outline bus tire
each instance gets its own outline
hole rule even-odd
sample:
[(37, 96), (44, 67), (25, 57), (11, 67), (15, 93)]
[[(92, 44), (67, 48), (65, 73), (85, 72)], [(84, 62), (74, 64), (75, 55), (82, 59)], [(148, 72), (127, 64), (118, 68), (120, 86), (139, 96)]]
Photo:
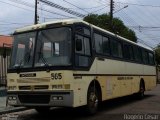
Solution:
[(145, 86), (144, 81), (142, 82), (141, 80), (140, 85), (139, 92), (137, 94), (138, 99), (143, 99), (144, 98)]
[(50, 110), (50, 108), (48, 107), (36, 107), (35, 110), (39, 113), (41, 114), (42, 112), (44, 114), (49, 112)]
[(92, 86), (90, 87), (89, 87), (87, 95), (87, 107), (86, 105), (87, 114), (91, 115), (96, 113), (97, 112), (99, 100), (98, 93), (97, 89)]

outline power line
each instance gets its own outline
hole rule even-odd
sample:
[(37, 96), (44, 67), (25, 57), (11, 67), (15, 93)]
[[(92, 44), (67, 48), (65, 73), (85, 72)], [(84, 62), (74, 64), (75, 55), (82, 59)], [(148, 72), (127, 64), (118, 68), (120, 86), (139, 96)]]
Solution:
[(96, 10), (90, 13), (90, 14), (94, 13), (93, 14), (98, 12), (106, 8), (108, 6), (104, 6), (103, 8)]
[(149, 48), (154, 49), (153, 47), (145, 43), (147, 42), (143, 40), (139, 38), (138, 37), (138, 42), (139, 42), (149, 47)]
[(31, 11), (32, 13), (32, 10), (21, 7), (11, 4), (6, 2), (0, 1), (2, 3), (10, 5), (24, 10)]
[[(34, 9), (34, 5), (27, 2), (21, 1), (23, 0), (17, 0), (19, 1), (15, 0), (9, 0), (9, 1), (23, 5), (27, 6)], [(71, 18), (73, 17), (65, 15), (59, 13), (53, 12), (53, 11), (42, 8), (40, 8), (38, 7), (39, 10), (42, 10), (49, 13), (61, 16)]]
[(50, 6), (61, 10), (70, 14), (74, 15), (78, 17), (84, 17), (86, 16), (82, 14), (69, 9), (59, 5), (55, 3), (51, 2), (47, 0), (39, 0), (39, 1), (44, 3)]
[(62, 0), (65, 2), (81, 10), (89, 14), (89, 12), (81, 8), (76, 5), (75, 5), (72, 3), (65, 0)]
[(94, 9), (99, 8), (104, 6), (106, 5), (98, 5), (100, 6), (95, 6), (86, 8), (80, 7), (83, 9)]
[[(95, 2), (99, 3), (99, 4), (107, 6), (106, 5), (106, 1), (105, 4), (103, 0), (103, 3), (98, 0), (95, 0)], [(108, 5), (109, 5), (109, 4), (108, 3)]]
[(116, 3), (125, 4), (138, 6), (149, 7), (160, 7), (160, 6), (155, 5), (151, 5), (139, 4), (134, 3), (122, 2), (118, 2)]
[[(122, 13), (121, 16), (122, 17), (124, 17), (125, 21), (127, 20), (129, 24), (131, 24), (133, 26), (139, 26), (139, 24), (125, 12), (123, 11), (122, 11), (125, 15), (125, 17)], [(139, 28), (135, 28), (133, 29), (139, 32), (140, 33), (139, 37), (144, 33), (142, 33), (139, 31)], [(151, 47), (149, 43), (149, 46), (148, 44), (145, 40), (145, 43), (143, 40), (143, 44), (144, 44)], [(138, 39), (136, 40), (139, 42), (140, 42)], [(147, 36), (149, 35), (145, 35), (145, 34), (143, 35)], [(148, 38), (149, 37), (147, 37), (147, 38)], [(139, 38), (139, 39), (140, 39), (141, 38)], [(141, 41), (141, 43), (142, 43), (142, 42)], [(137, 30), (137, 29), (138, 29), (138, 30)]]
[(160, 26), (127, 26), (130, 27), (138, 28), (145, 29), (159, 29), (160, 27)]
[[(0, 23), (12, 24), (18, 25), (16, 24), (20, 25), (18, 24), (22, 25), (21, 24), (23, 25), (24, 24), (32, 24), (30, 23), (21, 23), (9, 22), (1, 20), (0, 19)], [(4, 24), (4, 25), (5, 25), (6, 24)]]

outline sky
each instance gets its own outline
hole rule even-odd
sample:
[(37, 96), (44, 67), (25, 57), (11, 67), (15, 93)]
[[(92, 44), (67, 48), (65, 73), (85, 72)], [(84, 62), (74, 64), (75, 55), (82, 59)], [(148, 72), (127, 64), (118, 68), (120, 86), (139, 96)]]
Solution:
[[(160, 44), (160, 14), (159, 16), (160, 10), (160, 0), (114, 0), (114, 12), (113, 16), (118, 18), (122, 20), (126, 26), (135, 31), (136, 35), (137, 35), (139, 44), (143, 44), (153, 48)], [(11, 33), (13, 33), (16, 28), (20, 28), (25, 26), (34, 24), (34, 6), (35, 0), (0, 0), (0, 6), (1, 10), (0, 15), (0, 35), (7, 35)], [(69, 9), (75, 11), (84, 15), (87, 15), (92, 13), (97, 14), (109, 13), (110, 7), (110, 0), (48, 0)], [(48, 6), (45, 4), (41, 2), (39, 2), (38, 7), (39, 23), (56, 20), (70, 18), (77, 18), (82, 19), (82, 18), (72, 15), (56, 8)], [(125, 8), (124, 9), (125, 6), (129, 6)]]

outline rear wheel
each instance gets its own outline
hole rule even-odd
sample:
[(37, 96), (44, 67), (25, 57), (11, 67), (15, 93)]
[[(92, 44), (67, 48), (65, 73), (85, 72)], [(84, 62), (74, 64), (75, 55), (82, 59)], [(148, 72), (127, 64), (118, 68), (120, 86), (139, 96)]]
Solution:
[(143, 82), (140, 83), (140, 88), (138, 93), (137, 94), (137, 98), (139, 99), (143, 99), (144, 97), (145, 86)]
[(97, 112), (99, 100), (98, 97), (99, 99), (97, 89), (93, 87), (90, 87), (88, 91), (87, 100), (87, 104), (86, 109), (88, 114), (95, 114)]

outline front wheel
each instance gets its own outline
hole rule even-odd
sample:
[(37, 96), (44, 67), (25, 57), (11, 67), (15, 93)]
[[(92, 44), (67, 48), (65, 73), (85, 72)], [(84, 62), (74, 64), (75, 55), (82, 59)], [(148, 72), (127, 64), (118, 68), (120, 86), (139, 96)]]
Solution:
[(86, 109), (88, 114), (95, 114), (97, 112), (99, 100), (98, 97), (98, 93), (96, 89), (97, 88), (91, 87), (90, 87), (88, 91), (87, 98), (87, 104)]

